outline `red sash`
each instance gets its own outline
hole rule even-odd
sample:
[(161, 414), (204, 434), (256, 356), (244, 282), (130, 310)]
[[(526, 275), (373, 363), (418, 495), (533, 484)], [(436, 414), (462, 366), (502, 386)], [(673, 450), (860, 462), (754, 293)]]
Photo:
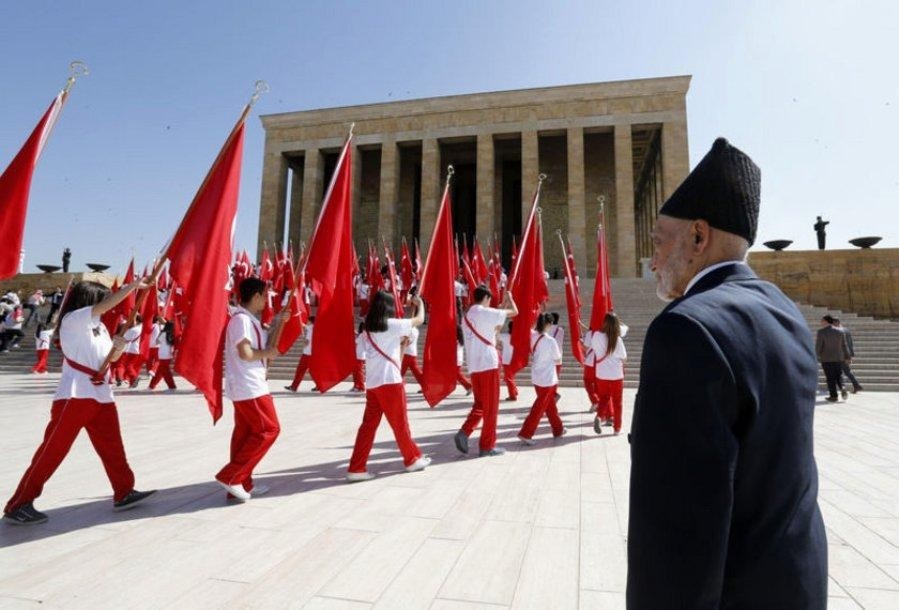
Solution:
[(533, 354), (536, 350), (537, 346), (542, 339), (543, 339), (545, 335), (544, 334), (540, 334), (537, 339), (531, 347), (531, 353)]
[(473, 326), (469, 320), (466, 313), (463, 317), (463, 319), (468, 327), (475, 336), (482, 342), (489, 347), (494, 347), (494, 343), (489, 341), (480, 334), (477, 331)]
[(90, 368), (64, 356), (64, 360), (71, 368), (88, 376), (93, 385), (104, 385), (108, 383), (109, 373), (109, 369), (103, 378), (98, 378), (99, 371)]
[(398, 371), (402, 372), (401, 366), (392, 358), (382, 350), (380, 348), (372, 338), (370, 332), (366, 329), (366, 337), (369, 342), (379, 355), (390, 362), (396, 367)]

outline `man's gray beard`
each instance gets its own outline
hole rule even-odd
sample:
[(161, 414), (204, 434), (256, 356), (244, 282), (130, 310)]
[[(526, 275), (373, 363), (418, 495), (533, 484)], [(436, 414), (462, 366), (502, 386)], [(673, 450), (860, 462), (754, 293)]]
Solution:
[(674, 297), (669, 296), (669, 294), (665, 291), (662, 283), (662, 279), (660, 274), (656, 273), (656, 294), (659, 299), (666, 303), (671, 303), (674, 299)]

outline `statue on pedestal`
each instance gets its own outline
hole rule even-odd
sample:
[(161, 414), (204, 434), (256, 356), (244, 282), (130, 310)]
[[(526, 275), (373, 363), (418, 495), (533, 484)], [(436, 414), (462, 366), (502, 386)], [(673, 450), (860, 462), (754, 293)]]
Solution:
[(71, 256), (71, 250), (67, 247), (63, 250), (62, 259), (62, 265), (64, 273), (68, 273)]
[(818, 250), (825, 250), (826, 232), (825, 228), (831, 221), (823, 221), (821, 216), (817, 216), (817, 220), (813, 227), (817, 235)]

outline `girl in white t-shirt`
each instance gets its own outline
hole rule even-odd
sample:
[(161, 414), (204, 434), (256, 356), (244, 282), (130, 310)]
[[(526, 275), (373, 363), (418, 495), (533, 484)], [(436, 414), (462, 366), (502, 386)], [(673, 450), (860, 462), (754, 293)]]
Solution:
[[(622, 336), (622, 328), (616, 313), (608, 312), (605, 317), (601, 331), (593, 334), (591, 346), (596, 358), (595, 364), (596, 390), (598, 401), (597, 412), (594, 421), (594, 429), (597, 434), (601, 434), (601, 425), (611, 419), (615, 435), (619, 433), (622, 425), (622, 400), (624, 371), (627, 355)], [(607, 411), (599, 412), (604, 406)], [(610, 408), (605, 406), (610, 404)]]
[(110, 296), (108, 288), (95, 282), (79, 282), (73, 285), (59, 317), (59, 340), (64, 359), (60, 381), (52, 405), (50, 419), (44, 438), (12, 497), (4, 507), (4, 519), (16, 524), (28, 525), (46, 522), (47, 516), (34, 508), (33, 501), (40, 495), (44, 485), (63, 460), (82, 429), (87, 429), (92, 445), (98, 453), (113, 489), (114, 508), (118, 510), (131, 508), (154, 492), (139, 492), (134, 489), (134, 477), (125, 456), (116, 407), (107, 375), (97, 386), (93, 379), (111, 351), (113, 360), (121, 355), (125, 342), (121, 335), (111, 338), (100, 319), (101, 315), (116, 306), (135, 288), (146, 289), (147, 285), (138, 279)]
[(137, 387), (140, 374), (140, 348), (142, 329), (142, 318), (140, 314), (136, 314), (134, 325), (124, 331), (123, 337), (126, 341), (126, 344), (123, 356), (123, 367), (124, 381), (129, 382), (129, 387), (133, 389)]
[(53, 326), (47, 326), (39, 322), (37, 326), (35, 334), (36, 344), (36, 355), (37, 359), (35, 364), (30, 371), (35, 374), (47, 374), (47, 362), (51, 340), (52, 340)]
[(554, 438), (567, 433), (559, 416), (556, 401), (556, 395), (558, 384), (556, 365), (561, 362), (562, 354), (558, 345), (549, 333), (552, 323), (551, 314), (538, 314), (535, 329), (531, 336), (531, 378), (537, 396), (518, 434), (519, 439), (526, 445), (534, 445), (533, 436), (544, 413), (549, 421)]
[(149, 390), (154, 390), (160, 381), (164, 380), (169, 390), (174, 391), (176, 387), (171, 370), (171, 365), (174, 355), (176, 342), (175, 331), (173, 322), (166, 322), (158, 336), (156, 342), (156, 346), (158, 350), (158, 358), (155, 373), (149, 385)]
[(367, 470), (367, 462), (382, 415), (385, 416), (393, 431), (407, 472), (422, 470), (430, 464), (430, 458), (424, 456), (412, 438), (407, 417), (406, 397), (402, 381), (400, 360), (403, 340), (408, 338), (413, 328), (421, 325), (424, 319), (424, 309), (420, 299), (415, 298), (416, 316), (410, 319), (394, 318), (395, 301), (392, 294), (380, 290), (371, 300), (363, 331), (366, 341), (366, 372), (365, 376), (366, 402), (363, 419), (358, 431), (348, 469), (347, 480), (353, 482), (370, 480), (375, 476)]
[(151, 377), (155, 375), (157, 363), (159, 357), (158, 353), (159, 349), (159, 336), (162, 331), (166, 321), (162, 316), (156, 315), (150, 331), (149, 344), (149, 355), (145, 365), (148, 373)]

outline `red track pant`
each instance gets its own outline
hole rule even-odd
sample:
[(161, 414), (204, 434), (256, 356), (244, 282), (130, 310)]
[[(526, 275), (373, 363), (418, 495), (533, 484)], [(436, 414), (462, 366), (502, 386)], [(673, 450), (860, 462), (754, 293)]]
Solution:
[(171, 363), (171, 359), (162, 359), (157, 361), (156, 371), (149, 385), (149, 389), (154, 389), (160, 381), (164, 379), (169, 389), (175, 389), (176, 387), (170, 368)]
[[(614, 431), (619, 432), (622, 426), (622, 409), (623, 379), (613, 380), (596, 379), (596, 389), (599, 400), (599, 406), (597, 410), (597, 415), (602, 418), (612, 418)], [(599, 412), (605, 407), (606, 413)]]
[(365, 359), (357, 359), (356, 364), (353, 370), (353, 389), (364, 390), (364, 373)]
[(510, 398), (516, 399), (518, 395), (518, 390), (515, 382), (514, 375), (511, 374), (511, 369), (504, 365), (503, 368), (503, 380), (507, 388), (508, 393)]
[(48, 358), (49, 350), (36, 350), (37, 361), (31, 370), (32, 373), (42, 373), (47, 372), (47, 362)]
[(291, 387), (294, 391), (298, 388), (308, 369), (309, 363), (309, 356), (304, 354), (299, 359), (295, 372), (294, 378), (291, 384)]
[(242, 485), (248, 491), (253, 488), (252, 477), (253, 470), (262, 459), (278, 437), (280, 428), (273, 400), (270, 394), (252, 399), (234, 402), (234, 428), (231, 439), (230, 460), (215, 477), (218, 481), (231, 485)]
[(474, 397), (474, 403), (468, 417), (461, 429), (469, 437), (483, 419), (483, 427), (480, 438), (479, 446), (482, 451), (488, 451), (496, 445), (496, 430), (498, 413), (499, 393), (499, 371), (495, 369), (472, 373), (471, 378)]
[(560, 436), (563, 428), (563, 423), (559, 416), (556, 401), (557, 385), (551, 386), (535, 386), (534, 387), (537, 395), (529, 413), (523, 424), (519, 433), (519, 436), (530, 439), (534, 434), (542, 417), (545, 413), (551, 426), (553, 436)]
[(596, 383), (595, 370), (595, 365), (585, 365), (583, 368), (583, 381), (585, 390), (591, 403), (592, 404), (596, 404), (598, 400), (595, 387)]
[(71, 398), (54, 401), (51, 408), (51, 417), (46, 429), (43, 441), (34, 454), (31, 464), (24, 474), (15, 493), (6, 505), (3, 512), (10, 512), (23, 504), (30, 503), (40, 496), (44, 485), (64, 459), (82, 428), (86, 429), (90, 440), (102, 462), (113, 489), (114, 501), (122, 500), (134, 487), (134, 475), (127, 462), (123, 445), (115, 403), (100, 403), (92, 399)]
[(457, 382), (467, 391), (471, 391), (472, 387), (471, 381), (466, 377), (462, 371), (462, 367), (460, 365), (457, 370)]
[(121, 355), (121, 379), (130, 383), (131, 383), (138, 379), (140, 368), (140, 354), (125, 353)]
[(411, 371), (417, 383), (422, 384), (422, 372), (418, 365), (416, 356), (404, 354), (402, 358), (401, 367), (401, 374), (404, 378), (407, 371)]
[(352, 473), (361, 473), (366, 471), (367, 462), (375, 437), (383, 413), (392, 429), (405, 466), (409, 466), (422, 456), (421, 451), (412, 438), (408, 420), (405, 390), (402, 383), (395, 383), (366, 390), (366, 404), (361, 425), (358, 430), (352, 455), (350, 461), (348, 471)]
[(146, 364), (148, 374), (153, 375), (155, 371), (159, 359), (158, 356), (159, 347), (151, 347), (149, 350), (149, 355)]

